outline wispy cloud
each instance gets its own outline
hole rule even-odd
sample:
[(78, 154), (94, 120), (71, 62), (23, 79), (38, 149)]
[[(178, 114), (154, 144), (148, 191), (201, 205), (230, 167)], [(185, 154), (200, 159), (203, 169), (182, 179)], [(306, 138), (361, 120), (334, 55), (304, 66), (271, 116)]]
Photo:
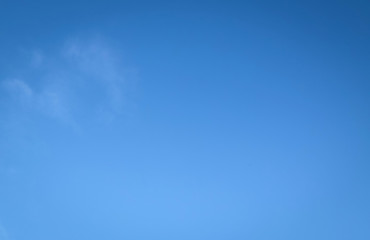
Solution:
[(1, 223), (0, 221), (0, 240), (7, 240), (11, 239), (9, 237), (9, 235), (5, 228)]
[(116, 49), (100, 39), (75, 39), (67, 41), (61, 46), (52, 52), (46, 52), (42, 50), (33, 51), (27, 67), (23, 67), (16, 76), (11, 76), (3, 82), (3, 86), (6, 90), (21, 106), (48, 116), (73, 126), (78, 126), (81, 119), (113, 119), (124, 113), (125, 103), (127, 99), (127, 94), (128, 79), (126, 73), (127, 68), (123, 66), (121, 58)]

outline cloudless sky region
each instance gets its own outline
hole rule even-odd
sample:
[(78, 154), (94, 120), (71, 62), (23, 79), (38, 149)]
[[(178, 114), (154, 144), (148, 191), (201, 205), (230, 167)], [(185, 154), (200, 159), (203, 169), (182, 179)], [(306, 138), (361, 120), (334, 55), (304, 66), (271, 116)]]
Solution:
[(285, 1), (202, 1), (97, 1), (77, 0), (53, 1), (0, 0), (0, 240), (212, 240), (331, 240), (370, 240), (370, 1), (351, 1), (309, 0)]

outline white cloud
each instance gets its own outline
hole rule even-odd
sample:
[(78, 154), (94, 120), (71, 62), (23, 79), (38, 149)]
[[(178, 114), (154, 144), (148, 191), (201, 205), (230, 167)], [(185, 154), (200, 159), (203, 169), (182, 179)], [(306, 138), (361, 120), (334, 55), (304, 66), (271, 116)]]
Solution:
[(19, 70), (19, 74), (15, 77), (5, 81), (4, 85), (8, 92), (24, 106), (30, 109), (61, 121), (70, 125), (80, 125), (79, 121), (82, 119), (110, 119), (115, 118), (123, 113), (126, 97), (127, 78), (124, 73), (126, 69), (121, 62), (120, 57), (116, 50), (101, 40), (74, 39), (67, 41), (52, 53), (44, 54), (42, 50), (32, 51), (29, 66)]
[(4, 226), (0, 223), (0, 240), (8, 240), (10, 239), (8, 234)]
[(24, 81), (17, 79), (12, 79), (10, 80), (9, 80), (4, 83), (5, 87), (9, 90), (14, 92), (19, 96), (23, 98), (31, 98), (33, 94), (33, 91), (28, 84), (27, 85)]
[(33, 67), (37, 67), (41, 66), (44, 60), (44, 56), (40, 51), (34, 50), (36, 51), (33, 51), (31, 55), (32, 55), (31, 58), (31, 66)]

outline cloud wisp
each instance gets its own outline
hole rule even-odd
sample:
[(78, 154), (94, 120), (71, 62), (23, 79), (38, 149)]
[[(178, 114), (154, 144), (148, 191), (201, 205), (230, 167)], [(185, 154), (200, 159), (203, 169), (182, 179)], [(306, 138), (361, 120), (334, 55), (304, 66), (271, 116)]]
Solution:
[(46, 53), (43, 51), (34, 51), (26, 67), (21, 68), (15, 76), (11, 76), (2, 82), (2, 86), (13, 100), (17, 102), (17, 106), (45, 115), (72, 126), (77, 127), (85, 120), (110, 121), (118, 116), (123, 114), (127, 100), (128, 85), (127, 69), (123, 65), (119, 55), (116, 50), (101, 40), (74, 39), (65, 42), (62, 47), (51, 53)]
[(5, 228), (1, 223), (0, 221), (0, 240), (7, 240), (11, 239), (9, 237), (9, 235)]

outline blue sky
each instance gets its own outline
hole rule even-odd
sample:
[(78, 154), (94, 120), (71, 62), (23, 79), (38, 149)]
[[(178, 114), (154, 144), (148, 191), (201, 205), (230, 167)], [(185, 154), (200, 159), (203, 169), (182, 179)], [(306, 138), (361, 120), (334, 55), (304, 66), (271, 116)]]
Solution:
[(260, 239), (370, 239), (370, 93), (370, 4), (365, 1), (72, 1), (15, 1), (1, 0), (0, 9), (0, 240), (119, 239), (172, 239)]

